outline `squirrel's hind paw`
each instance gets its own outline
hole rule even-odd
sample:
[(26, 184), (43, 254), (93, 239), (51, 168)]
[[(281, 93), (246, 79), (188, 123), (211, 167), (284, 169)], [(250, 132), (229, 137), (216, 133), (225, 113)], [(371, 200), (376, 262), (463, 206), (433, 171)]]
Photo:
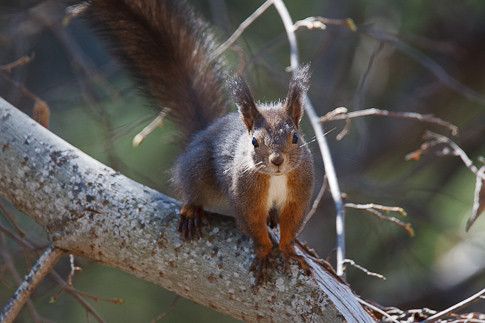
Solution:
[(296, 254), (283, 254), (283, 272), (287, 274), (290, 264), (290, 260), (296, 260), (299, 264), (300, 268), (304, 270), (305, 274), (307, 275), (311, 274), (311, 268), (308, 264), (304, 257)]
[(268, 282), (269, 276), (269, 268), (274, 265), (274, 260), (269, 256), (271, 255), (268, 255), (264, 257), (255, 257), (251, 266), (250, 271), (254, 272), (256, 280), (255, 281), (255, 287), (261, 286), (260, 285)]
[(204, 224), (210, 226), (208, 221), (203, 211), (203, 207), (184, 205), (181, 209), (180, 214), (179, 221), (177, 225), (177, 229), (181, 234), (181, 238), (183, 241), (195, 239), (195, 235), (196, 233), (198, 238), (202, 238), (202, 225)]

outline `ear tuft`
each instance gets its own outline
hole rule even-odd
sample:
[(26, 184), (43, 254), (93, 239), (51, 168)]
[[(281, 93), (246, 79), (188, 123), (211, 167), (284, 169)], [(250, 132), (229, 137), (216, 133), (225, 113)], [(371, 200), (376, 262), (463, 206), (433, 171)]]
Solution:
[(231, 79), (230, 84), (232, 89), (233, 97), (237, 105), (243, 121), (249, 133), (253, 129), (254, 125), (258, 119), (262, 117), (260, 113), (257, 108), (249, 89), (245, 81), (239, 76), (236, 76)]
[(304, 109), (303, 104), (303, 100), (309, 86), (310, 76), (310, 64), (305, 64), (295, 73), (290, 82), (289, 88), (284, 108), (288, 114), (293, 120), (298, 128)]

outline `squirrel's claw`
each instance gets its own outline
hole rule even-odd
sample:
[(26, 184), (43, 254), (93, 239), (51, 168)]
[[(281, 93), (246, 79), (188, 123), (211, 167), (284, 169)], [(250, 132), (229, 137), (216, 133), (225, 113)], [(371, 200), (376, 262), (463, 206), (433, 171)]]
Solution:
[(296, 254), (284, 254), (283, 257), (283, 272), (286, 274), (288, 271), (290, 263), (290, 260), (296, 260), (299, 264), (300, 268), (304, 270), (305, 274), (308, 275), (311, 273), (311, 268), (306, 261), (304, 257)]
[(177, 225), (177, 229), (181, 234), (181, 238), (183, 241), (195, 239), (195, 233), (199, 239), (203, 236), (202, 231), (202, 225), (210, 225), (203, 211), (202, 207), (183, 206), (180, 213), (179, 221)]
[(256, 279), (255, 284), (256, 287), (262, 284), (267, 282), (269, 277), (269, 270), (270, 266), (273, 262), (273, 261), (269, 255), (268, 255), (264, 257), (255, 257), (251, 266), (250, 271), (254, 271)]

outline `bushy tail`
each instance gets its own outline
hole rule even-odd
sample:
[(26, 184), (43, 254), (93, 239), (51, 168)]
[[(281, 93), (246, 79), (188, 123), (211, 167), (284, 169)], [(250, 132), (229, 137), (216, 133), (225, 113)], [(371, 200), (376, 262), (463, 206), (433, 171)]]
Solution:
[(217, 46), (207, 25), (184, 0), (88, 0), (87, 18), (99, 33), (110, 40), (112, 53), (119, 58), (134, 75), (147, 96), (155, 99), (157, 106), (171, 108), (169, 115), (179, 126), (186, 141), (196, 132), (205, 128), (216, 118), (227, 112), (229, 102), (225, 87), (223, 63), (219, 58), (209, 63), (209, 56)]

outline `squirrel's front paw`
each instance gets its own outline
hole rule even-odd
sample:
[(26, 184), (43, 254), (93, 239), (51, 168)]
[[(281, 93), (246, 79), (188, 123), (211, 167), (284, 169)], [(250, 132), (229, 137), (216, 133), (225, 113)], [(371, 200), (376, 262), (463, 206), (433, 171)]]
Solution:
[(202, 238), (202, 225), (205, 224), (209, 226), (209, 222), (205, 216), (202, 207), (192, 206), (188, 205), (184, 205), (180, 210), (180, 214), (179, 221), (177, 227), (178, 231), (181, 233), (181, 237), (183, 241), (195, 239), (195, 234), (197, 234), (198, 238)]

